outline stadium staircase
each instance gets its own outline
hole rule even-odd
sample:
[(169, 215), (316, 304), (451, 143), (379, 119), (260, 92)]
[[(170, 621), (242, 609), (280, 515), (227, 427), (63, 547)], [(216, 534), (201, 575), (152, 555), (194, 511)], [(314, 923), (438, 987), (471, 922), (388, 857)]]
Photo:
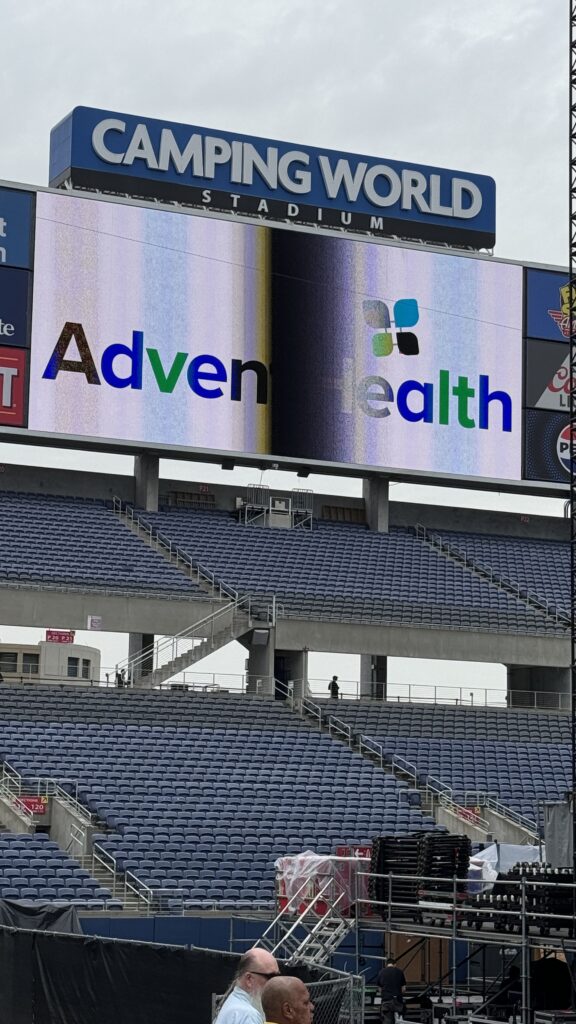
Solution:
[(305, 898), (310, 883), (308, 879), (286, 903), (256, 943), (287, 963), (303, 963), (313, 966), (326, 966), (343, 940), (353, 929), (355, 922), (353, 917), (344, 917), (343, 910), (349, 905), (349, 897), (337, 884), (331, 876), (318, 888), (313, 901)]
[(542, 614), (544, 620), (558, 629), (569, 629), (571, 621), (569, 616), (547, 601), (509, 577), (482, 563), (435, 531), (431, 531), (422, 524), (418, 524), (415, 529), (417, 538), (452, 562), (486, 582), (490, 583), (503, 592), (515, 598), (528, 609)]
[(539, 840), (538, 829), (534, 822), (506, 806), (491, 794), (479, 792), (475, 794), (477, 805), (482, 811), (465, 807), (456, 801), (451, 787), (429, 775), (422, 784), (416, 767), (396, 753), (391, 759), (379, 743), (368, 736), (354, 733), (350, 724), (326, 712), (321, 706), (306, 698), (293, 708), (304, 718), (314, 722), (319, 729), (358, 753), (419, 796), (418, 807), (422, 812), (453, 832), (468, 835), (472, 840), (481, 842), (504, 841), (504, 836), (499, 833), (505, 830), (505, 840), (521, 844), (537, 844)]
[[(244, 635), (254, 624), (250, 597), (238, 597), (220, 606), (216, 610), (173, 637), (162, 637), (156, 643), (119, 663), (116, 667), (117, 672), (124, 672), (128, 681), (139, 687), (154, 688), (195, 664), (232, 641)], [(149, 664), (153, 666), (151, 671), (146, 671)]]
[[(116, 665), (116, 672), (124, 670), (127, 679), (147, 688), (158, 686), (244, 634), (255, 625), (267, 626), (273, 623), (276, 614), (274, 597), (269, 605), (260, 598), (256, 605), (250, 595), (242, 595), (193, 559), (157, 528), (153, 526), (130, 505), (114, 497), (113, 513), (126, 527), (149, 547), (160, 554), (172, 565), (197, 584), (208, 600), (216, 604), (215, 610), (175, 636), (162, 638), (150, 647)], [(145, 670), (151, 662), (152, 672)]]

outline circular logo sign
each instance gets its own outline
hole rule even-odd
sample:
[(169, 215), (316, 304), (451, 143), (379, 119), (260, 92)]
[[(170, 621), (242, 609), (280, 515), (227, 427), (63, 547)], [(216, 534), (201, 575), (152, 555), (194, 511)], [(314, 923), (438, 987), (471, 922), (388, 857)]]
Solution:
[(570, 442), (571, 432), (570, 425), (566, 425), (560, 432), (557, 439), (557, 454), (560, 464), (568, 474), (571, 470), (571, 446), (572, 448), (572, 453), (576, 455), (576, 431), (572, 438), (572, 446)]

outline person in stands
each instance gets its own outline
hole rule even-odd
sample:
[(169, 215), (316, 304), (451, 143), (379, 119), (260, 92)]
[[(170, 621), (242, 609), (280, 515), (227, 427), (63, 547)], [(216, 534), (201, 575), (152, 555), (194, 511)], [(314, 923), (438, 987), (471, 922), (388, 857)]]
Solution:
[(279, 973), (277, 961), (267, 950), (255, 948), (246, 952), (240, 959), (232, 990), (223, 1003), (215, 1019), (214, 1024), (264, 1024), (264, 1015), (261, 1002), (261, 994), (267, 982), (278, 977)]
[(266, 984), (262, 993), (262, 1005), (265, 1016), (266, 1024), (311, 1024), (314, 1007), (306, 986), (299, 978), (284, 976), (280, 976), (271, 980)]
[(335, 674), (329, 683), (328, 687), (330, 694), (330, 698), (335, 699), (339, 699), (339, 691), (338, 678)]
[(406, 983), (404, 972), (396, 966), (392, 958), (388, 957), (384, 966), (378, 974), (377, 983), (381, 989), (381, 1000), (380, 1017), (382, 1024), (395, 1024), (396, 1013), (401, 1013), (404, 1007), (403, 994)]

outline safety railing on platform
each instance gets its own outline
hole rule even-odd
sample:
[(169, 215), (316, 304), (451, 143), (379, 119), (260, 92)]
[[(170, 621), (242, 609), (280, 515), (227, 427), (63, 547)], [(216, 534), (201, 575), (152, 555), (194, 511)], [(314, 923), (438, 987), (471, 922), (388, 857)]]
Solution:
[(310, 698), (321, 703), (321, 707), (329, 707), (338, 718), (338, 706), (343, 702), (360, 700), (375, 707), (384, 703), (410, 703), (450, 705), (459, 707), (528, 709), (550, 711), (566, 712), (570, 710), (570, 694), (562, 692), (507, 690), (504, 685), (500, 688), (474, 685), (458, 686), (424, 682), (418, 683), (388, 682), (386, 686), (379, 684), (380, 690), (376, 693), (376, 684), (357, 679), (338, 679), (339, 700), (329, 698), (326, 692), (327, 684), (325, 679), (312, 678), (297, 681)]

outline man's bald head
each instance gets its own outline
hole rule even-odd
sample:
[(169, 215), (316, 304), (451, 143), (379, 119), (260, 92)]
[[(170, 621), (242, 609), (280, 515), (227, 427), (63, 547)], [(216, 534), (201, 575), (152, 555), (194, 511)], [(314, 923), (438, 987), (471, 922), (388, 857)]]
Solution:
[(269, 1024), (311, 1024), (313, 1007), (306, 985), (298, 978), (286, 976), (282, 976), (269, 980), (262, 991), (262, 1005), (266, 1019)]
[(278, 973), (278, 963), (272, 954), (263, 948), (253, 948), (248, 951), (240, 958), (236, 976), (236, 984), (250, 994), (258, 994), (267, 982)]

